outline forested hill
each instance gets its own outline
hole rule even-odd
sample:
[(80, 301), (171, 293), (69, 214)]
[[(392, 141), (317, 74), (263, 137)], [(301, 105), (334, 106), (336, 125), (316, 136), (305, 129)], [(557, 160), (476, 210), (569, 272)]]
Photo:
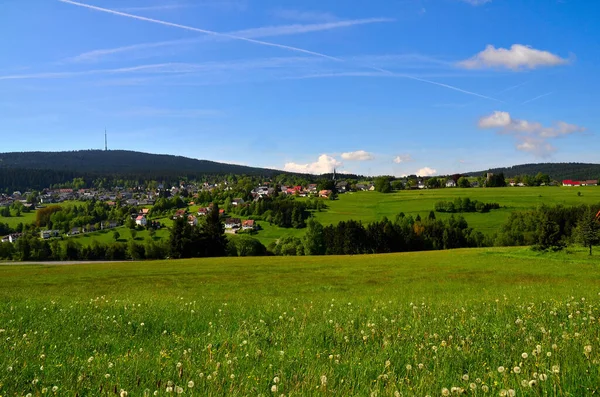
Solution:
[(205, 160), (199, 160), (180, 156), (152, 154), (132, 151), (118, 150), (103, 151), (99, 150), (87, 150), (85, 151), (44, 152), (22, 152), (0, 153), (0, 168), (46, 170), (76, 172), (93, 174), (130, 175), (175, 175), (198, 174), (235, 174), (258, 175), (270, 175), (281, 171), (222, 163)]
[(499, 173), (504, 173), (505, 177), (513, 177), (519, 175), (535, 175), (539, 173), (546, 174), (552, 179), (560, 181), (566, 179), (600, 179), (600, 164), (582, 163), (537, 163), (533, 164), (525, 164), (508, 167), (490, 169), (488, 170), (468, 173), (465, 175), (474, 176), (479, 176), (486, 172)]

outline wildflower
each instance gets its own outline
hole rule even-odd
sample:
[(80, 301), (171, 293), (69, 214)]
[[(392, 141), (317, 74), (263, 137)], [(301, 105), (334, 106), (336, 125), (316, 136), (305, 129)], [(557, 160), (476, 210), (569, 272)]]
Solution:
[(530, 380), (528, 384), (530, 388), (531, 387), (535, 387), (537, 383), (536, 380)]
[(419, 362), (418, 367), (419, 369), (423, 369), (424, 368), (424, 364), (420, 363)]
[(52, 390), (52, 392), (56, 393), (58, 390), (58, 386), (53, 386), (51, 390)]
[(389, 367), (391, 364), (392, 363), (388, 360), (386, 360), (385, 365), (385, 367)]
[(126, 391), (122, 389), (120, 391), (120, 397), (126, 397), (128, 395), (127, 391)]
[(173, 387), (171, 386), (167, 386), (166, 388), (166, 392), (168, 393), (172, 393), (173, 389)]
[(547, 379), (547, 375), (545, 374), (540, 374), (539, 377), (540, 381), (546, 381)]
[(32, 395), (33, 394), (29, 393), (28, 394), (27, 393), (25, 397), (32, 397)]
[(462, 377), (462, 378), (464, 381), (468, 381), (469, 380), (469, 376), (468, 374), (464, 374)]
[(233, 375), (232, 373), (230, 376), (230, 380), (231, 378), (233, 380), (235, 377), (234, 373)]
[(528, 354), (525, 352), (524, 353), (523, 352), (521, 356), (523, 359), (527, 359), (528, 358)]
[(525, 379), (524, 378), (521, 382), (521, 386), (523, 387), (527, 387), (528, 385), (528, 381)]
[(481, 388), (484, 393), (487, 393), (489, 391), (489, 387), (486, 385), (482, 385), (482, 387)]
[(499, 394), (502, 397), (504, 397), (508, 395), (508, 394), (507, 390), (503, 389), (502, 389)]
[(191, 380), (190, 380), (187, 385), (189, 389), (190, 388), (193, 388), (194, 386), (194, 382)]
[(94, 359), (94, 357), (92, 356), (90, 357), (89, 357), (87, 361), (89, 362), (87, 363), (91, 363)]
[(43, 394), (47, 393), (47, 388), (42, 388), (41, 393), (42, 391), (42, 395)]
[(13, 368), (12, 366), (8, 366), (7, 369), (8, 372), (10, 372), (14, 369)]
[(553, 344), (552, 347), (553, 350), (557, 350), (558, 346), (555, 344)]
[(176, 386), (176, 393), (178, 394), (182, 394), (183, 392), (183, 388), (179, 386)]
[(476, 383), (470, 383), (469, 386), (471, 390), (476, 390), (477, 386)]
[(107, 373), (106, 375), (105, 373), (105, 378), (108, 379), (109, 379), (111, 375)]
[(330, 361), (331, 360), (333, 359), (333, 355), (329, 355), (328, 357)]
[(412, 370), (412, 366), (409, 364), (407, 364), (406, 367), (407, 371), (408, 371)]
[(519, 366), (515, 366), (513, 369), (513, 372), (517, 374), (519, 374), (521, 372), (521, 368)]
[(111, 361), (110, 363), (109, 361), (108, 366), (109, 369), (113, 367), (114, 365)]
[(509, 397), (513, 397), (517, 394), (516, 393), (514, 389), (509, 389), (507, 392), (507, 393)]
[(43, 359), (41, 360), (45, 359), (46, 355), (45, 357), (45, 354), (41, 354), (40, 357), (40, 359)]
[(277, 392), (277, 385), (272, 385), (271, 388), (271, 392), (273, 392), (273, 393)]
[(560, 367), (558, 365), (554, 365), (553, 367), (552, 365), (552, 372), (556, 374), (558, 374), (560, 371)]
[(32, 381), (32, 385), (36, 385), (38, 383), (38, 379), (36, 378), (35, 377)]
[(181, 368), (182, 367), (182, 363), (180, 362), (179, 361), (176, 365), (176, 368)]
[(449, 396), (450, 394), (450, 393), (449, 389), (445, 388), (442, 388), (441, 392), (442, 396)]
[(327, 377), (324, 375), (323, 375), (320, 377), (321, 385), (325, 386), (327, 383)]
[(586, 345), (584, 348), (584, 352), (587, 354), (591, 353), (592, 349), (592, 346), (590, 345)]
[(497, 370), (499, 373), (503, 373), (505, 370), (506, 369), (502, 366), (499, 366)]

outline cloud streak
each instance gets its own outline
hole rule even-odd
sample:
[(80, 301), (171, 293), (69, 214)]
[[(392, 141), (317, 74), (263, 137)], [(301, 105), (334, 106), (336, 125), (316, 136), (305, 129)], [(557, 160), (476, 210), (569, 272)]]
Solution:
[(359, 151), (350, 152), (346, 152), (341, 154), (342, 159), (349, 161), (364, 161), (373, 160), (375, 156), (371, 153), (367, 152), (363, 150), (357, 150)]
[[(244, 37), (225, 33), (221, 33), (209, 30), (197, 28), (155, 19), (140, 16), (99, 7), (77, 2), (70, 0), (57, 0), (61, 2), (98, 11), (139, 20), (163, 25), (206, 34), (213, 36), (226, 38), (248, 42), (261, 45), (279, 48), (302, 53), (319, 57), (342, 63), (347, 61), (341, 58), (325, 54), (296, 47), (278, 44)], [(408, 75), (397, 75), (402, 77), (450, 89), (459, 92), (491, 100), (502, 102), (502, 101), (453, 86), (446, 84), (420, 78)], [(383, 73), (394, 74), (393, 72), (372, 66), (366, 66), (369, 68)]]
[(339, 167), (344, 164), (333, 157), (326, 154), (321, 154), (316, 161), (312, 163), (300, 164), (292, 162), (289, 162), (284, 165), (284, 169), (285, 171), (301, 173), (318, 174), (328, 173), (332, 172), (334, 168)]
[(530, 99), (523, 102), (520, 104), (522, 105), (535, 101), (542, 98), (550, 95), (554, 93), (553, 92), (549, 92), (544, 94), (543, 94)]
[[(364, 18), (366, 19), (346, 20), (333, 22), (313, 24), (300, 24), (260, 27), (230, 32), (224, 34), (235, 36), (242, 36), (246, 38), (254, 38), (273, 37), (323, 31), (368, 24), (387, 22), (393, 21), (393, 19), (385, 18)], [(110, 55), (132, 52), (149, 49), (187, 44), (192, 44), (209, 41), (213, 36), (190, 39), (184, 39), (135, 44), (126, 46), (89, 51), (68, 59), (66, 61), (77, 62), (93, 62), (98, 61)]]

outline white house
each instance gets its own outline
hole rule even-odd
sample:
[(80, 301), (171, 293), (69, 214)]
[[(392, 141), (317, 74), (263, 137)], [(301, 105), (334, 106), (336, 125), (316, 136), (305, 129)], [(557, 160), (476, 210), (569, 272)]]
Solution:
[(457, 186), (456, 182), (452, 179), (449, 179), (446, 183), (446, 187), (449, 188), (455, 187)]
[(137, 217), (135, 222), (137, 223), (135, 224), (145, 227), (147, 223), (147, 220), (145, 216), (141, 215)]

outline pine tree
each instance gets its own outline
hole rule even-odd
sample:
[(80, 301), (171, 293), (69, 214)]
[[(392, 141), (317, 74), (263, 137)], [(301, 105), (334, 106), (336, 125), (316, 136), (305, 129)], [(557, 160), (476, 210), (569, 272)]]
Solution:
[(577, 237), (581, 244), (585, 247), (589, 247), (589, 255), (592, 255), (592, 246), (600, 243), (600, 221), (596, 217), (596, 216), (590, 207), (584, 214), (582, 218), (579, 221), (577, 229)]
[(206, 254), (211, 257), (220, 256), (225, 256), (227, 241), (224, 235), (224, 226), (220, 219), (219, 208), (217, 203), (214, 203), (212, 209), (206, 218), (207, 218), (203, 228), (203, 232), (206, 239), (207, 247)]

